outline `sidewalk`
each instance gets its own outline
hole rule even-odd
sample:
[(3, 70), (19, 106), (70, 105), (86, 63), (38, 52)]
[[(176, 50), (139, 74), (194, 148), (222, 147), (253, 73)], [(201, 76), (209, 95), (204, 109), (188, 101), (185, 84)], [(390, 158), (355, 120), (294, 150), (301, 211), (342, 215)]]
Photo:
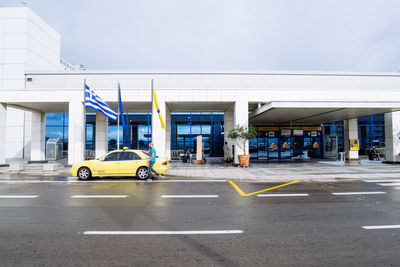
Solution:
[(251, 162), (249, 168), (234, 167), (230, 164), (223, 163), (223, 159), (209, 159), (206, 165), (200, 166), (176, 161), (172, 161), (170, 170), (166, 176), (178, 176), (192, 178), (225, 179), (262, 181), (291, 181), (295, 180), (310, 181), (327, 181), (345, 179), (400, 178), (400, 165), (383, 164), (382, 162), (370, 161), (365, 159), (351, 163), (346, 162), (319, 160), (315, 161), (297, 162), (272, 162), (268, 163), (262, 162)]
[[(400, 178), (400, 165), (384, 164), (380, 162), (365, 160), (350, 163), (344, 162), (320, 160), (301, 162), (251, 162), (248, 168), (235, 167), (230, 164), (224, 163), (222, 158), (208, 158), (206, 165), (195, 165), (191, 163), (184, 163), (181, 161), (170, 161), (170, 169), (165, 175), (164, 179), (173, 179), (177, 177), (187, 179), (226, 179), (256, 181), (291, 181), (295, 180), (310, 181), (329, 181), (341, 179), (369, 179), (392, 178)], [(25, 170), (21, 171), (10, 171), (8, 167), (0, 167), (0, 174), (21, 177), (25, 176), (48, 177), (63, 176), (68, 177), (70, 168), (64, 161), (50, 162), (46, 164), (57, 164), (58, 171), (43, 171), (43, 164), (25, 164)]]

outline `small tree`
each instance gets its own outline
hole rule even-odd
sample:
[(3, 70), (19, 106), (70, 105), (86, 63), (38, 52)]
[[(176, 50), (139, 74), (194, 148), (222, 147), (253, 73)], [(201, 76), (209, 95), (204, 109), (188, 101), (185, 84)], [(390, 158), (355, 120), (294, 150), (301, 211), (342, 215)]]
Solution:
[(245, 126), (236, 125), (234, 129), (229, 130), (228, 137), (230, 139), (235, 140), (236, 144), (242, 149), (243, 149), (245, 156), (246, 154), (246, 144), (248, 140), (253, 139), (256, 137), (257, 129), (255, 126), (243, 127)]

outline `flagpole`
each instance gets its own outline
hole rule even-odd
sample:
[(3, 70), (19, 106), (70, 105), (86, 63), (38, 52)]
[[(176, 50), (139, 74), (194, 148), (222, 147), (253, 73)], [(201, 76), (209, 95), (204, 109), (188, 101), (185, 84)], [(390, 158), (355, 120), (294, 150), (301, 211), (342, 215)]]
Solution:
[[(118, 109), (117, 126), (117, 150), (119, 150), (120, 144), (120, 128), (119, 130), (120, 122), (120, 117), (119, 100), (119, 96), (120, 92), (119, 90), (119, 86), (118, 87), (118, 91), (117, 89), (118, 95), (117, 93), (118, 98), (117, 101)], [(119, 83), (117, 84), (119, 85)]]
[[(151, 109), (152, 121), (153, 123), (153, 119), (154, 113), (153, 115), (154, 111), (153, 113), (154, 110), (153, 101), (153, 92), (154, 88), (153, 83), (153, 79), (151, 79)], [(153, 141), (153, 135), (154, 129), (153, 125), (154, 126), (152, 122), (151, 124), (151, 141)]]
[(86, 127), (87, 129), (86, 124), (86, 78), (84, 78), (84, 82), (83, 91), (84, 95), (83, 104), (84, 105), (83, 108), (84, 109), (83, 116), (84, 117), (83, 120), (84, 133), (83, 152), (83, 160), (85, 160), (86, 141), (86, 136), (87, 134)]

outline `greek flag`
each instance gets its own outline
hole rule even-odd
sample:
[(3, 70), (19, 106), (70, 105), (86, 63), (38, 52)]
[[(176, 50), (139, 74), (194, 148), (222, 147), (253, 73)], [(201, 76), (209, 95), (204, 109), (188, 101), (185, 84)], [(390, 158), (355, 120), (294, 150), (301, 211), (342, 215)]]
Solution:
[(110, 106), (105, 103), (94, 91), (90, 89), (88, 85), (85, 84), (85, 106), (86, 108), (90, 108), (94, 110), (102, 113), (107, 117), (112, 120), (117, 120), (117, 118), (118, 114), (114, 111), (112, 110)]

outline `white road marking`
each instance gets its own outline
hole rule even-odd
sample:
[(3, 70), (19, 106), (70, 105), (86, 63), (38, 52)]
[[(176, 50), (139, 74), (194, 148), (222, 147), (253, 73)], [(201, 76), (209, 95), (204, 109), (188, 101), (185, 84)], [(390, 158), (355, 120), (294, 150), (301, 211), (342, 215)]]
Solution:
[(386, 192), (377, 191), (373, 192), (372, 191), (370, 192), (336, 192), (331, 194), (336, 195), (371, 195), (382, 194), (386, 194)]
[(75, 195), (71, 196), (71, 198), (125, 198), (128, 196), (126, 195)]
[(389, 182), (400, 182), (400, 179), (385, 179), (387, 180), (381, 179), (383, 180), (363, 180), (364, 182), (371, 183), (377, 183), (382, 182), (380, 183)]
[(400, 183), (378, 183), (378, 185), (383, 186), (400, 186)]
[[(188, 183), (193, 182), (205, 182), (203, 183), (212, 182), (227, 182), (227, 180), (154, 180), (151, 182), (165, 183), (163, 182), (167, 183), (172, 182), (170, 183), (190, 182)], [(144, 182), (146, 182), (145, 180)]]
[(291, 194), (257, 194), (258, 197), (294, 197), (305, 196), (309, 196), (309, 194), (303, 193), (295, 193)]
[(220, 196), (218, 195), (163, 195), (160, 197), (165, 198), (217, 198)]
[(0, 199), (30, 199), (37, 198), (40, 196), (36, 195), (0, 195)]
[(244, 232), (241, 230), (206, 230), (204, 231), (86, 231), (82, 234), (89, 235), (203, 235), (224, 234), (240, 234)]
[(78, 182), (76, 181), (52, 181), (34, 180), (0, 180), (0, 183), (15, 184), (33, 183), (65, 183)]
[(362, 226), (362, 228), (369, 230), (385, 229), (395, 229), (400, 228), (400, 225), (382, 225), (378, 226)]

